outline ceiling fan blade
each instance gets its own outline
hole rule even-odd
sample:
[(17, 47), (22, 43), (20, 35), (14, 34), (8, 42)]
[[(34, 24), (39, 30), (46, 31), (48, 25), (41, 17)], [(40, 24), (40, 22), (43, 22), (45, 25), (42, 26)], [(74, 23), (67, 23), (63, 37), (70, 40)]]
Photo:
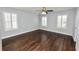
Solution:
[(47, 10), (47, 12), (53, 12), (53, 10)]

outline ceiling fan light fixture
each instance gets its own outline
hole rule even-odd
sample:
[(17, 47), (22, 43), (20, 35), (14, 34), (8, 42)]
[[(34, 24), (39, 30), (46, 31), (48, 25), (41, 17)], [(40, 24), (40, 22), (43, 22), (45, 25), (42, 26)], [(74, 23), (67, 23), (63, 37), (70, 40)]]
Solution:
[(48, 14), (47, 9), (46, 11), (46, 7), (43, 7), (42, 9), (42, 13), (40, 14), (44, 15)]
[(41, 14), (43, 15), (48, 14), (44, 11), (43, 10)]

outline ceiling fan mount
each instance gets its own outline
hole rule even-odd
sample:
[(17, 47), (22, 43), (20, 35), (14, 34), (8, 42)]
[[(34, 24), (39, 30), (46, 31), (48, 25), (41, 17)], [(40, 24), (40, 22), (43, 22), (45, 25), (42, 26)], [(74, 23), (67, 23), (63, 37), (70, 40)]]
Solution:
[(42, 14), (48, 14), (49, 12), (53, 12), (53, 10), (49, 10), (45, 7), (42, 7)]

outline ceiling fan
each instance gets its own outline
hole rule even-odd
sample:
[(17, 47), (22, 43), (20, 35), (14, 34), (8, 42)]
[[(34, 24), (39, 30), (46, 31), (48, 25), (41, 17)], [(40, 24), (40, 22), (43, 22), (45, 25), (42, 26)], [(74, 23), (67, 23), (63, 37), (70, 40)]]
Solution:
[(50, 9), (50, 10), (45, 7), (42, 7), (41, 14), (49, 14), (47, 13), (52, 12), (54, 11)]

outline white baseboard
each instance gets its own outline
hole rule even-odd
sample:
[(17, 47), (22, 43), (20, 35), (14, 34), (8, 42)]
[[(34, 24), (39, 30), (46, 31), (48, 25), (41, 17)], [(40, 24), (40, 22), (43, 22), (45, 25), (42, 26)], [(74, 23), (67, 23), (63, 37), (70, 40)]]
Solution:
[(10, 37), (18, 35), (25, 33), (26, 33), (37, 30), (38, 29), (33, 29), (31, 30), (27, 30), (29, 31), (22, 32), (15, 34), (7, 36), (1, 37), (1, 39), (9, 38)]
[(46, 29), (40, 28), (40, 29), (48, 31), (53, 32), (64, 34), (69, 35), (73, 37), (71, 34), (61, 32), (55, 31), (49, 30), (51, 29)]
[[(39, 30), (37, 29), (39, 28), (35, 29), (28, 30), (24, 32), (22, 32), (15, 34), (7, 36), (1, 37), (1, 39), (3, 39), (14, 36), (18, 35), (29, 32), (36, 30)], [(72, 36), (71, 34), (64, 33), (56, 31), (54, 31), (47, 29), (40, 28), (40, 29), (48, 31), (53, 32), (64, 34)]]

